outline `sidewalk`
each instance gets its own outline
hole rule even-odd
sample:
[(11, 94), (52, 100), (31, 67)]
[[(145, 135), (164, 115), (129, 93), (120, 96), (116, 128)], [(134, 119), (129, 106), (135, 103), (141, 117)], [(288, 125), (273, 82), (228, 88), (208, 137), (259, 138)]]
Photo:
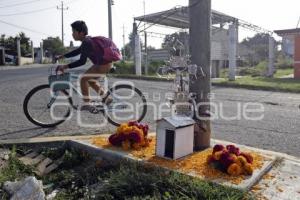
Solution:
[[(263, 176), (256, 185), (249, 190), (254, 194), (257, 199), (282, 200), (295, 200), (300, 199), (300, 158), (295, 157), (287, 155), (282, 153), (259, 149), (243, 145), (235, 144), (230, 142), (219, 140), (212, 139), (211, 142), (212, 145), (219, 143), (226, 145), (227, 144), (232, 144), (236, 145), (241, 148), (243, 148), (261, 153), (263, 155), (277, 157), (276, 161), (269, 172)], [(6, 144), (35, 143), (57, 141), (62, 141), (71, 140), (71, 142), (80, 143), (81, 146), (85, 146), (85, 148), (91, 150), (95, 152), (100, 152), (99, 148), (91, 145), (91, 139), (96, 135), (84, 135), (86, 136), (56, 137), (46, 137), (26, 139), (4, 140), (0, 140), (0, 144)], [(111, 150), (109, 153), (112, 160), (114, 156), (117, 157), (128, 157), (128, 155), (122, 154), (115, 152), (115, 156)], [(104, 153), (108, 153), (109, 150), (105, 150), (98, 154), (100, 155)], [(110, 135), (104, 134), (100, 136), (108, 137)], [(155, 133), (150, 134), (155, 136)], [(87, 144), (86, 146), (83, 144)]]

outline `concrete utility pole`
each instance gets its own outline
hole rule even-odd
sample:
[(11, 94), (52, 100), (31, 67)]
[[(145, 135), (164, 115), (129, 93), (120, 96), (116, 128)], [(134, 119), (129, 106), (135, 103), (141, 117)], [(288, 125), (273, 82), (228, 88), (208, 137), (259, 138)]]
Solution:
[(112, 14), (111, 7), (113, 4), (113, 0), (108, 0), (108, 18), (109, 32), (109, 38), (111, 39), (113, 38), (112, 31)]
[(34, 63), (34, 50), (33, 41), (31, 41), (31, 45), (32, 55), (32, 63)]
[(268, 70), (268, 77), (273, 77), (274, 71), (274, 43), (275, 43), (274, 39), (270, 34), (269, 36), (269, 55)]
[(230, 81), (234, 81), (235, 79), (236, 64), (237, 46), (237, 34), (236, 25), (235, 23), (231, 25), (229, 25), (229, 79)]
[[(147, 32), (145, 30), (146, 27), (145, 26), (146, 23), (144, 23), (144, 44), (145, 42), (144, 46), (145, 50), (144, 48), (144, 59), (145, 71), (145, 75), (148, 75), (148, 58), (147, 43)], [(145, 19), (146, 7), (145, 0), (143, 2), (144, 13), (144, 17)]]
[(41, 58), (40, 62), (42, 65), (43, 61), (44, 54), (43, 47), (43, 42), (41, 42), (40, 45), (40, 50)]
[(134, 46), (134, 59), (135, 69), (136, 75), (141, 76), (141, 48), (140, 39), (137, 29), (137, 25), (135, 21), (133, 24), (133, 30)]
[[(210, 103), (209, 97), (210, 91), (210, 77), (211, 55), (211, 46), (210, 42), (211, 28), (211, 0), (189, 0), (189, 4), (190, 38), (190, 48), (191, 60), (192, 64), (196, 64), (198, 66), (197, 75), (198, 78), (195, 80), (190, 82), (190, 91), (197, 94), (196, 100), (197, 106), (197, 115), (195, 118), (196, 123), (195, 128), (194, 150), (199, 150), (204, 149), (210, 146), (211, 130), (211, 126), (209, 117), (210, 107), (209, 103)], [(206, 76), (202, 76), (201, 71), (201, 66), (205, 75)], [(191, 75), (191, 81), (193, 78)]]
[(21, 64), (21, 50), (20, 43), (20, 39), (18, 36), (17, 41), (17, 65), (20, 66)]
[(123, 40), (123, 53), (122, 51), (123, 56), (123, 60), (126, 60), (125, 55), (125, 27), (123, 23), (123, 36), (122, 34)]
[(67, 8), (64, 8), (64, 5), (62, 0), (61, 2), (61, 7), (57, 6), (57, 9), (60, 10), (61, 10), (62, 24), (62, 44), (64, 47), (64, 10), (68, 10), (68, 6)]

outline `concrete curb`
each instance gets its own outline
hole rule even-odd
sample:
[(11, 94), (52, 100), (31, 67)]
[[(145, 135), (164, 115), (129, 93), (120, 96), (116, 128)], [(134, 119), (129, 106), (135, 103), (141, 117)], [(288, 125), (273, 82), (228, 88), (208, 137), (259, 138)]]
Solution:
[(102, 157), (104, 159), (109, 160), (115, 162), (119, 162), (125, 160), (134, 163), (138, 163), (144, 165), (149, 165), (168, 171), (174, 171), (184, 175), (202, 179), (201, 180), (213, 182), (220, 185), (227, 186), (238, 189), (243, 190), (250, 190), (256, 183), (260, 181), (265, 174), (271, 169), (275, 161), (275, 157), (264, 156), (268, 159), (264, 164), (260, 170), (255, 171), (249, 179), (245, 179), (244, 181), (237, 185), (234, 184), (229, 181), (222, 180), (222, 179), (218, 180), (218, 179), (213, 180), (207, 179), (204, 177), (197, 176), (197, 175), (192, 173), (188, 173), (178, 170), (169, 169), (165, 167), (154, 164), (145, 160), (133, 157), (129, 153), (125, 152), (111, 150), (96, 146), (88, 142), (75, 140), (68, 141), (68, 146), (72, 148), (83, 150), (93, 155)]
[(0, 66), (0, 71), (3, 70), (19, 69), (23, 69), (36, 68), (45, 67), (49, 67), (50, 64), (51, 66), (50, 62), (49, 64), (36, 64), (30, 65), (14, 66)]
[[(213, 82), (212, 80), (211, 84), (212, 86), (228, 88), (235, 88), (240, 89), (238, 88), (253, 90), (272, 91), (277, 92), (292, 93), (299, 94), (300, 92), (294, 91), (285, 90), (285, 89), (272, 88), (264, 86), (245, 85), (239, 85), (231, 83), (225, 83)], [(174, 80), (175, 79), (170, 79), (157, 77), (147, 76), (126, 75), (112, 74), (110, 74), (109, 77), (127, 79), (139, 80), (154, 81), (169, 82), (173, 82)]]

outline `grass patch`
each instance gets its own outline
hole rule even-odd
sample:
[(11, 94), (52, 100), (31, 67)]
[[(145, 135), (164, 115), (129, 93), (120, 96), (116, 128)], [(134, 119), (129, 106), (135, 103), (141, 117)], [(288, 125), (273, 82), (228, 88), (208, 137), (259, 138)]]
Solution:
[[(64, 163), (62, 167), (48, 175), (43, 177), (36, 177), (43, 181), (43, 185), (47, 186), (45, 190), (46, 195), (57, 189), (59, 192), (55, 198), (56, 200), (65, 199), (125, 199), (137, 200), (141, 199), (164, 200), (188, 199), (203, 200), (208, 199), (221, 200), (230, 200), (249, 199), (253, 198), (247, 192), (227, 187), (221, 186), (174, 172), (169, 172), (149, 166), (143, 166), (140, 164), (135, 164), (128, 162), (122, 162), (118, 164), (114, 164), (107, 161), (101, 161), (100, 164), (92, 160), (88, 160), (78, 163), (77, 160), (82, 160), (82, 156), (80, 152), (70, 150), (64, 152)], [(22, 179), (33, 174), (33, 169), (22, 164), (17, 158), (13, 150), (6, 167), (0, 171), (0, 182), (2, 187), (5, 181), (13, 181)], [(54, 148), (49, 150), (43, 149), (42, 152), (51, 157), (58, 157), (63, 152), (58, 148), (56, 153)], [(9, 196), (0, 189), (0, 199), (9, 199)], [(71, 162), (74, 165), (69, 165)]]
[(288, 68), (284, 69), (277, 69), (275, 74), (274, 75), (275, 78), (278, 78), (289, 75), (294, 73), (294, 69), (292, 68)]
[(154, 168), (144, 168), (142, 165), (125, 163), (120, 165), (117, 169), (109, 172), (107, 177), (106, 182), (98, 192), (96, 196), (99, 199), (170, 199), (174, 200), (179, 199), (216, 199), (214, 200), (223, 199), (246, 199), (246, 192), (239, 190), (221, 186), (189, 177), (178, 173), (172, 172), (168, 172)]
[(224, 80), (219, 80), (213, 81), (214, 85), (227, 86), (240, 88), (255, 89), (267, 90), (276, 91), (282, 91), (287, 92), (300, 93), (300, 80), (295, 79), (291, 78), (282, 79), (280, 78), (274, 78), (256, 77), (244, 76), (246, 77), (239, 78), (234, 81)]

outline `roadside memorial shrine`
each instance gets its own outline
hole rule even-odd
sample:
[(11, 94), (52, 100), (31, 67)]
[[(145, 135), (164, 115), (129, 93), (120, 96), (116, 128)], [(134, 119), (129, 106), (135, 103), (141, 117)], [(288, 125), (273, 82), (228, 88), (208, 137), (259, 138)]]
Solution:
[(188, 117), (182, 116), (174, 116), (172, 117), (167, 117), (157, 121), (156, 138), (157, 142), (156, 147), (156, 155), (160, 157), (168, 158), (173, 159), (177, 159), (188, 155), (193, 153), (194, 129), (194, 120)]

